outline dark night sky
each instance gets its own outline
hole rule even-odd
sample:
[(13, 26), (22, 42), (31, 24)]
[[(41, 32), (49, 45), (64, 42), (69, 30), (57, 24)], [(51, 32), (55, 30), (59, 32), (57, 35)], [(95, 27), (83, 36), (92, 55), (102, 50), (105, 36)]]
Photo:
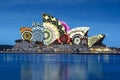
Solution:
[(32, 20), (33, 21), (37, 21), (41, 23), (42, 23), (42, 20), (41, 13), (47, 13), (52, 15), (59, 19), (64, 21), (72, 28), (78, 27), (81, 26), (86, 26), (90, 27), (89, 36), (95, 35), (100, 33), (107, 34), (107, 36), (104, 41), (105, 44), (109, 46), (111, 46), (120, 47), (120, 35), (119, 37), (120, 31), (120, 0), (58, 0), (43, 0), (45, 1), (39, 0), (0, 0), (1, 5), (0, 6), (0, 44), (15, 44), (14, 40), (21, 38), (20, 36), (19, 29), (22, 26), (26, 26), (31, 27)]

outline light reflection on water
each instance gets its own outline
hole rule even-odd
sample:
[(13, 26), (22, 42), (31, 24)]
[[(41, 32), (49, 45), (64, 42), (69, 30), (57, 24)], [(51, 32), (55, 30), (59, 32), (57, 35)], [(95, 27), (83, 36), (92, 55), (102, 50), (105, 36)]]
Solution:
[(118, 78), (119, 78), (120, 72), (120, 55), (87, 55), (69, 54), (0, 54), (0, 80), (112, 80)]

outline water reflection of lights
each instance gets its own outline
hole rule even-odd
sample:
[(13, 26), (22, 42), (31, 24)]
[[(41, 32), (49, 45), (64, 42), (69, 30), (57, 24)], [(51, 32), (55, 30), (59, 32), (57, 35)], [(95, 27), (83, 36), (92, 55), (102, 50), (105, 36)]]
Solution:
[[(102, 78), (103, 74), (102, 76), (102, 64), (99, 63), (95, 61), (93, 61), (89, 59), (88, 64), (88, 74), (93, 77), (95, 76), (96, 77), (99, 79)], [(91, 73), (92, 73), (92, 74), (91, 75)]]
[[(101, 79), (103, 75), (103, 71), (102, 62), (106, 63), (107, 64), (112, 61), (113, 63), (117, 61), (120, 58), (116, 56), (118, 55), (86, 55), (66, 54), (33, 54), (0, 54), (0, 60), (4, 62), (5, 63), (19, 63), (18, 65), (22, 66), (21, 67), (21, 80), (54, 80), (87, 80), (89, 79), (87, 78), (92, 76), (92, 78)], [(110, 58), (111, 56), (113, 57), (112, 60)]]
[(110, 59), (111, 61), (110, 57), (114, 57), (112, 58), (112, 62), (114, 62), (118, 61), (119, 57), (118, 59), (117, 55), (81, 55), (67, 54), (1, 54), (0, 57), (1, 57), (0, 61), (2, 58), (2, 61), (7, 62), (14, 62), (29, 63), (27, 62), (32, 63), (40, 63), (42, 61), (67, 61), (82, 62), (87, 62), (89, 57), (90, 58), (92, 58), (90, 59), (94, 61), (94, 59), (97, 59), (95, 61), (99, 62), (100, 63), (102, 61), (106, 62), (104, 63), (109, 63)]
[(108, 63), (109, 61), (109, 55), (104, 55), (104, 62)]
[(83, 64), (77, 64), (75, 65), (71, 65), (69, 71), (70, 72), (69, 75), (70, 79), (72, 80), (76, 79), (74, 80), (87, 80), (87, 70), (85, 65)]

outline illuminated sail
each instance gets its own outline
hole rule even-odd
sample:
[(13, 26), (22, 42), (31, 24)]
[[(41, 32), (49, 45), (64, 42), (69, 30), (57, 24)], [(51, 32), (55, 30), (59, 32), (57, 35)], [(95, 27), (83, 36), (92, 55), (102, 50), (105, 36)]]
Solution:
[(22, 39), (25, 40), (31, 41), (32, 37), (32, 28), (31, 28), (24, 27), (20, 28), (20, 31)]
[(43, 23), (44, 31), (45, 41), (46, 45), (48, 45), (52, 43), (61, 36), (65, 33), (65, 29), (64, 26), (62, 26), (61, 22), (57, 21), (59, 20), (54, 17), (47, 14), (42, 14), (43, 19)]
[(33, 36), (32, 34), (32, 39), (35, 43), (37, 41), (44, 42), (44, 29), (42, 25), (41, 25), (37, 22), (33, 22), (32, 25), (32, 30)]
[(99, 34), (88, 38), (88, 46), (91, 47), (98, 42), (104, 39), (105, 35), (103, 34)]
[(86, 36), (84, 35), (88, 32), (89, 28), (90, 27), (76, 27), (78, 28), (74, 28), (69, 31), (68, 30), (68, 34), (69, 34), (71, 38), (76, 34), (78, 34), (82, 36)]
[(53, 25), (53, 24), (46, 22), (43, 23), (44, 29), (44, 34), (45, 40), (45, 44), (48, 45), (52, 44), (55, 40), (59, 38), (60, 36), (58, 29), (57, 30), (56, 26)]

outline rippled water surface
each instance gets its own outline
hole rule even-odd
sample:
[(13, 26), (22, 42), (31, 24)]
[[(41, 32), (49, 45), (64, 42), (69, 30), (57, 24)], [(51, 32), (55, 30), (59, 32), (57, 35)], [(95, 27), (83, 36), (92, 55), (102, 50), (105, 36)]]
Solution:
[(0, 80), (119, 80), (120, 78), (120, 55), (91, 55), (65, 54), (0, 54)]

